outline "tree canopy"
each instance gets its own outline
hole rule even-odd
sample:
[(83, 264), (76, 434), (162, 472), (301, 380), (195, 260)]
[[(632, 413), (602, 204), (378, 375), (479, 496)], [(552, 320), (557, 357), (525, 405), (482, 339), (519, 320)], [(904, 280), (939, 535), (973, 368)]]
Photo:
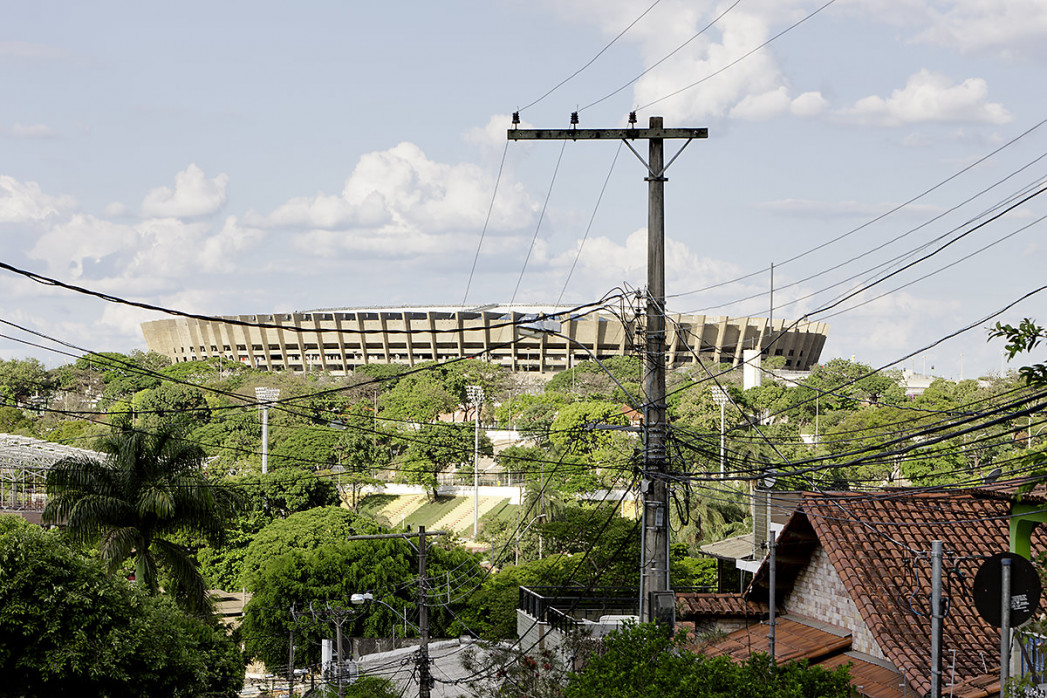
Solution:
[(62, 525), (67, 533), (79, 543), (98, 545), (102, 558), (114, 573), (126, 559), (134, 559), (136, 581), (146, 590), (155, 593), (159, 586), (158, 568), (163, 566), (178, 600), (197, 613), (206, 609), (206, 587), (189, 549), (173, 539), (179, 533), (195, 534), (214, 544), (219, 544), (238, 501), (232, 491), (208, 480), (201, 470), (203, 454), (199, 447), (184, 440), (171, 425), (162, 425), (155, 433), (124, 429), (111, 433), (96, 445), (106, 458), (77, 455), (59, 460), (47, 473), (47, 490), (50, 498), (44, 512), (44, 520)]
[(0, 674), (5, 678), (0, 693), (13, 696), (87, 695), (114, 698), (148, 696), (192, 697), (204, 695), (235, 698), (243, 686), (244, 666), (238, 647), (222, 630), (183, 613), (167, 598), (148, 596), (140, 586), (131, 586), (124, 579), (107, 575), (97, 560), (88, 559), (61, 543), (57, 537), (8, 515), (0, 518)]

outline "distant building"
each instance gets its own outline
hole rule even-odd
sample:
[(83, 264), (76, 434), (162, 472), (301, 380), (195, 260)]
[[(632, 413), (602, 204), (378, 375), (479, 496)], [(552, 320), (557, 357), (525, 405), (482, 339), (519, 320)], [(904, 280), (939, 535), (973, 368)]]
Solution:
[[(141, 324), (148, 349), (167, 356), (175, 363), (221, 357), (265, 370), (324, 371), (343, 376), (366, 364), (415, 364), (427, 361), (477, 357), (521, 372), (556, 373), (592, 359), (637, 354), (636, 341), (639, 328), (635, 318), (600, 312), (570, 317), (568, 307), (512, 305), (480, 308), (446, 307), (358, 308), (324, 309), (280, 314), (227, 316), (210, 320), (171, 318)], [(674, 369), (696, 363), (698, 355), (709, 362), (739, 364), (746, 349), (766, 350), (767, 355), (784, 357), (786, 370), (807, 370), (818, 361), (829, 329), (826, 323), (805, 321), (791, 324), (776, 318), (772, 329), (767, 318), (669, 314), (667, 318), (667, 364)], [(525, 335), (520, 328), (530, 316), (561, 313), (559, 334)]]

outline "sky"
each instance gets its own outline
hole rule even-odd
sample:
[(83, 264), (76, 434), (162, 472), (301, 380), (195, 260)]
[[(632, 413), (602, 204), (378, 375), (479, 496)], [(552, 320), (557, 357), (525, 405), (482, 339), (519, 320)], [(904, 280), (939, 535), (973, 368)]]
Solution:
[[(955, 379), (1005, 371), (1000, 340), (988, 341), (987, 326), (1031, 317), (1047, 323), (1045, 263), (1047, 156), (1047, 4), (1040, 0), (728, 0), (606, 0), (412, 3), (282, 2), (0, 2), (0, 263), (117, 298), (207, 315), (254, 314), (333, 307), (508, 303), (586, 303), (646, 284), (646, 166), (618, 141), (507, 142), (512, 112), (520, 111), (521, 128), (567, 128), (575, 110), (582, 128), (621, 128), (635, 109), (641, 126), (660, 115), (667, 127), (709, 128), (707, 140), (667, 142), (666, 225), (666, 287), (670, 312), (766, 317), (774, 318), (823, 320), (831, 325), (822, 359), (852, 358), (877, 368), (894, 365)], [(0, 358), (33, 356), (54, 367), (86, 352), (144, 349), (140, 323), (163, 315), (31, 280), (7, 269), (0, 272)]]

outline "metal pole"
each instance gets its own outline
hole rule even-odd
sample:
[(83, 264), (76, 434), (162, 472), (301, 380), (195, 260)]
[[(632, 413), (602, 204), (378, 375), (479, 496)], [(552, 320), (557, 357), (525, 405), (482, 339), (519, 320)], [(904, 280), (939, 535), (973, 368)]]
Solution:
[(419, 698), (430, 698), (430, 684), (428, 646), (429, 623), (428, 618), (427, 593), (426, 562), (427, 551), (425, 538), (426, 538), (425, 526), (419, 526), (418, 541), (419, 591), (418, 590), (420, 643), (419, 650)]
[(480, 403), (474, 399), (475, 403), (475, 419), (474, 442), (474, 515), (473, 538), (475, 541), (478, 536), (478, 471), (479, 467), (478, 463), (479, 455), (479, 421)]
[(942, 576), (943, 542), (935, 539), (932, 543), (931, 558), (932, 562), (931, 637), (931, 690), (928, 698), (941, 698), (941, 680), (942, 676), (941, 667), (942, 643)]
[(294, 631), (292, 627), (289, 634), (289, 662), (288, 666), (289, 696), (294, 696)]
[(262, 405), (262, 473), (267, 475), (268, 469), (268, 403)]
[(1010, 677), (1011, 613), (1011, 580), (1012, 574), (1011, 559), (1004, 557), (1001, 561), (1001, 628), (1000, 651), (1000, 695), (1004, 697), (1007, 693), (1006, 684)]
[[(664, 140), (654, 137), (649, 140), (648, 180), (649, 185), (648, 238), (648, 279), (646, 351), (645, 410), (646, 441), (644, 471), (649, 483), (645, 500), (644, 560), (646, 565), (641, 620), (648, 623), (655, 620), (651, 601), (652, 593), (668, 590), (668, 560), (666, 555), (668, 531), (667, 486), (662, 476), (665, 466), (665, 368), (664, 193)], [(651, 130), (663, 128), (663, 118), (651, 116), (649, 124)]]
[(725, 473), (725, 403), (721, 401), (720, 407), (721, 417), (720, 449), (720, 474), (722, 478)]
[(769, 622), (768, 645), (768, 653), (771, 659), (772, 663), (775, 663), (776, 655), (775, 637), (776, 625), (776, 538), (773, 534), (769, 532)]
[(342, 619), (338, 618), (336, 622), (336, 652), (337, 664), (338, 686), (338, 698), (344, 698), (344, 683), (343, 679), (344, 669), (342, 649)]

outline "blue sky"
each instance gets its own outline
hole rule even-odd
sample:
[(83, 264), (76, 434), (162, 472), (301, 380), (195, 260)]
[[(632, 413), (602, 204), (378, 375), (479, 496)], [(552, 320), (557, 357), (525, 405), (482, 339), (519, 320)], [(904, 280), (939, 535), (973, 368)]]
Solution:
[[(663, 116), (667, 126), (709, 127), (709, 140), (692, 143), (672, 166), (667, 187), (667, 282), (670, 311), (736, 315), (767, 314), (770, 264), (775, 264), (775, 317), (823, 319), (832, 325), (824, 357), (851, 356), (875, 366), (889, 364), (1013, 302), (1044, 283), (1043, 204), (1038, 195), (870, 290), (860, 286), (950, 241), (978, 216), (1018, 194), (1036, 192), (1047, 176), (1046, 101), (1042, 90), (1047, 51), (1047, 4), (1035, 1), (821, 0), (502, 2), (434, 3), (3, 3), (0, 49), (0, 257), (6, 263), (116, 296), (206, 314), (256, 313), (337, 306), (508, 302), (519, 279), (518, 302), (591, 302), (617, 286), (642, 287), (647, 191), (640, 162), (614, 141), (567, 143), (507, 143), (510, 113), (520, 108), (526, 128), (564, 128), (577, 108), (583, 128), (621, 127), (629, 111)], [(67, 293), (0, 271), (0, 318), (89, 350), (125, 350), (144, 345), (137, 325), (154, 314)], [(1001, 370), (1000, 344), (987, 342), (983, 324), (906, 362), (956, 379)], [(0, 355), (64, 363), (62, 355), (4, 338)], [(1047, 318), (1041, 293), (1007, 311), (1000, 319)], [(587, 68), (533, 106), (529, 105), (596, 56), (642, 13), (642, 17)], [(854, 299), (818, 313), (840, 295), (856, 291)], [(9, 327), (0, 334), (26, 338)]]

